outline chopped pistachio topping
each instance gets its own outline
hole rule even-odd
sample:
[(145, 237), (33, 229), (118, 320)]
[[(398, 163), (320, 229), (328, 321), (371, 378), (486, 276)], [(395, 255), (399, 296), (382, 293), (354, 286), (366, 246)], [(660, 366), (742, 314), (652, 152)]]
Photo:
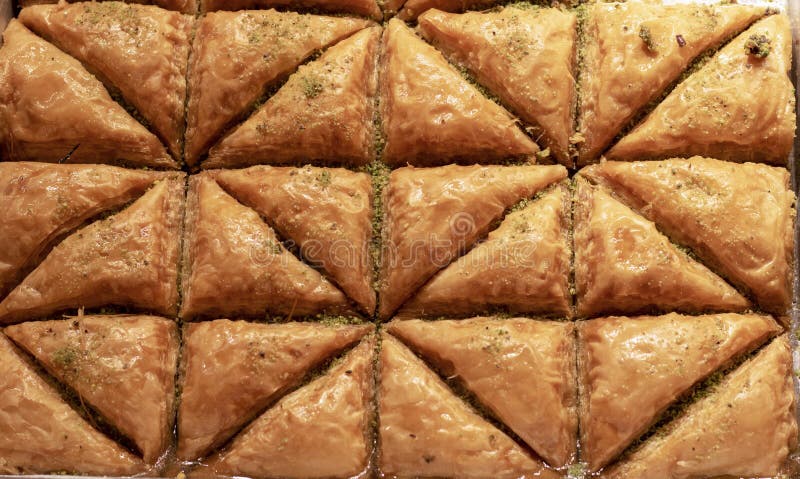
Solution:
[(318, 77), (311, 75), (301, 78), (303, 92), (306, 98), (312, 99), (317, 97), (323, 90), (323, 85), (321, 81)]
[(744, 47), (747, 54), (761, 59), (766, 58), (769, 54), (771, 50), (771, 40), (766, 35), (760, 34), (753, 34), (746, 40)]
[(651, 35), (651, 32), (648, 26), (642, 25), (639, 30), (638, 34), (647, 48), (651, 52), (656, 52), (655, 43)]

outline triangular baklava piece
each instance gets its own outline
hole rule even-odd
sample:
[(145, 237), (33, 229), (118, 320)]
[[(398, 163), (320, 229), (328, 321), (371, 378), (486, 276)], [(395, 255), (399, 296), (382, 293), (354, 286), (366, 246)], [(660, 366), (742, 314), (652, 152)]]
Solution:
[(516, 120), (505, 110), (487, 98), (464, 78), (438, 51), (415, 35), (413, 31), (400, 20), (392, 19), (388, 24), (384, 37), (383, 63), (381, 69), (381, 112), (385, 137), (384, 160), (391, 165), (398, 166), (406, 164), (429, 166), (450, 163), (454, 161), (484, 163), (512, 158), (529, 157), (538, 151), (537, 145), (518, 128)]
[(369, 254), (369, 244), (372, 234), (372, 188), (370, 175), (339, 169), (326, 169), (310, 167), (292, 168), (257, 166), (242, 170), (222, 170), (214, 173), (217, 183), (230, 194), (265, 217), (280, 235), (292, 241), (299, 249), (301, 255), (327, 273), (333, 281), (369, 315), (374, 312), (376, 299), (372, 284), (372, 260)]
[(376, 0), (203, 0), (201, 3), (202, 11), (207, 12), (221, 10), (235, 10), (277, 8), (296, 10), (307, 10), (325, 12), (336, 14), (353, 14), (379, 20), (383, 18), (381, 8)]
[(568, 322), (538, 321), (518, 318), (512, 319), (475, 318), (464, 320), (440, 320), (427, 322), (418, 320), (396, 321), (389, 324), (387, 330), (401, 339), (414, 350), (428, 359), (448, 377), (458, 377), (469, 390), (505, 424), (518, 435), (538, 454), (554, 467), (564, 467), (574, 458), (577, 440), (576, 395), (574, 364), (575, 345), (573, 324)]
[[(709, 49), (717, 46), (740, 32), (765, 13), (765, 8), (741, 5), (703, 5), (697, 4), (661, 5), (650, 3), (627, 2), (623, 3), (597, 3), (589, 5), (585, 32), (587, 39), (580, 82), (581, 100), (578, 131), (583, 138), (579, 146), (579, 166), (594, 162), (620, 132), (648, 103), (657, 99), (672, 84), (676, 81), (693, 60)], [(713, 80), (715, 89), (720, 80)], [(662, 151), (659, 146), (653, 152)]]
[(112, 305), (130, 306), (167, 315), (175, 315), (178, 301), (177, 281), (178, 253), (180, 242), (180, 223), (183, 212), (184, 178), (176, 174), (172, 178), (161, 180), (133, 204), (117, 214), (91, 224), (67, 237), (0, 303), (0, 324), (39, 318), (64, 309)]
[(786, 169), (756, 164), (739, 164), (696, 157), (689, 159), (677, 159), (655, 162), (606, 162), (583, 170), (583, 175), (606, 185), (628, 204), (652, 221), (672, 239), (691, 248), (707, 265), (737, 286), (750, 290), (762, 309), (782, 315), (791, 303), (791, 288), (794, 204), (795, 197), (789, 185), (789, 174)]
[(785, 165), (793, 144), (796, 124), (794, 88), (788, 74), (791, 67), (791, 32), (788, 18), (784, 15), (772, 15), (751, 27), (718, 52), (706, 65), (683, 82), (636, 127), (616, 144), (607, 154), (608, 159), (626, 160), (659, 159), (681, 156), (702, 155), (735, 162), (754, 161)]
[(59, 165), (44, 163), (15, 162), (11, 163), (0, 163), (0, 203), (3, 207), (0, 211), (0, 298), (4, 297), (34, 267), (48, 248), (63, 235), (78, 227), (86, 220), (105, 211), (119, 207), (143, 194), (150, 185), (166, 174), (137, 170), (130, 170), (104, 165)]
[(373, 27), (361, 31), (331, 47), (317, 60), (300, 67), (278, 91), (246, 121), (211, 149), (208, 158), (203, 164), (203, 168), (226, 168), (247, 166), (255, 164), (280, 164), (304, 162), (362, 165), (371, 161), (374, 156), (374, 97), (377, 87), (376, 64), (381, 28)]
[(372, 447), (372, 435), (369, 427), (372, 414), (374, 341), (365, 339), (325, 374), (283, 398), (246, 428), (221, 455), (209, 461), (209, 469), (222, 476), (272, 477), (294, 478), (327, 477), (357, 477), (367, 469)]
[(143, 316), (87, 316), (61, 320), (24, 323), (6, 328), (5, 333), (37, 359), (55, 377), (77, 393), (81, 400), (95, 408), (102, 416), (138, 447), (147, 463), (153, 464), (165, 451), (171, 439), (176, 365), (178, 354), (178, 332), (174, 320)]
[(499, 309), (511, 313), (536, 313), (562, 317), (571, 315), (570, 270), (571, 247), (569, 239), (570, 197), (566, 184), (559, 184), (540, 198), (530, 202), (505, 217), (499, 227), (489, 233), (486, 239), (431, 278), (401, 309), (398, 316), (458, 316), (480, 314)]
[(178, 421), (178, 457), (183, 460), (196, 460), (226, 441), (240, 428), (273, 402), (280, 394), (298, 383), (307, 372), (338, 352), (357, 341), (370, 331), (371, 326), (328, 326), (316, 323), (259, 324), (240, 321), (219, 320), (208, 322), (190, 324), (185, 331), (182, 374), (184, 379)]
[(352, 312), (346, 296), (317, 271), (302, 262), (284, 247), (274, 230), (254, 211), (238, 202), (221, 188), (210, 175), (202, 174), (191, 177), (186, 219), (183, 271), (183, 300), (180, 317), (187, 318), (239, 315), (264, 317), (264, 313), (302, 317), (325, 312), (338, 313)]
[(589, 317), (601, 314), (632, 314), (659, 311), (707, 312), (740, 311), (750, 307), (749, 301), (718, 276), (672, 244), (667, 237), (660, 233), (655, 225), (615, 199), (601, 188), (593, 187), (580, 176), (577, 181), (574, 240), (575, 262), (575, 281), (577, 293), (577, 312), (580, 316)]
[(569, 156), (569, 138), (572, 133), (575, 92), (573, 69), (576, 39), (576, 17), (574, 13), (555, 8), (529, 9), (507, 7), (498, 11), (452, 14), (430, 9), (419, 18), (420, 32), (452, 59), (468, 68), (480, 82), (499, 97), (514, 113), (531, 126), (535, 137), (541, 137), (542, 142), (560, 163), (571, 166), (572, 162)]
[(796, 449), (798, 430), (795, 413), (792, 373), (792, 358), (788, 338), (783, 336), (776, 339), (759, 353), (713, 388), (709, 395), (692, 404), (674, 423), (667, 425), (667, 431), (652, 438), (618, 465), (599, 476), (606, 479), (624, 479), (636, 477), (659, 479), (706, 477), (777, 477), (790, 452)]
[(438, 270), (449, 264), (486, 234), (493, 222), (501, 218), (506, 209), (522, 200), (530, 198), (543, 188), (566, 177), (567, 170), (560, 166), (466, 166), (451, 165), (437, 168), (402, 168), (392, 172), (384, 196), (384, 207), (386, 216), (384, 220), (380, 316), (386, 319)]
[(210, 13), (198, 21), (190, 64), (185, 157), (188, 165), (196, 165), (211, 146), (237, 121), (241, 119), (269, 88), (296, 69), (299, 65), (314, 53), (372, 24), (369, 20), (343, 17), (329, 17), (268, 10), (264, 11), (223, 12)]
[(583, 322), (579, 326), (579, 365), (584, 397), (581, 402), (582, 456), (588, 463), (591, 471), (596, 471), (605, 465), (642, 434), (676, 400), (689, 391), (691, 387), (739, 355), (749, 352), (780, 331), (780, 327), (768, 316), (725, 314), (702, 316), (684, 316), (673, 313), (665, 316), (628, 318), (612, 317)]
[(34, 32), (42, 36), (85, 64), (112, 90), (118, 89), (124, 99), (136, 109), (165, 143), (175, 158), (181, 158), (181, 139), (184, 127), (184, 106), (189, 45), (193, 19), (189, 16), (155, 7), (111, 1), (71, 4), (41, 5), (24, 8), (19, 15), (19, 20)]
[(65, 471), (82, 474), (102, 476), (129, 476), (142, 472), (144, 465), (142, 461), (96, 430), (67, 404), (63, 400), (56, 391), (43, 380), (32, 367), (20, 357), (8, 339), (0, 333), (0, 474), (44, 474)]
[(0, 52), (0, 149), (5, 159), (77, 163), (107, 163), (122, 162), (130, 165), (173, 168), (178, 165), (172, 160), (159, 140), (112, 99), (102, 84), (76, 60), (32, 33), (17, 20), (12, 20), (3, 34), (4, 44)]
[(542, 462), (533, 458), (508, 436), (485, 420), (453, 393), (437, 375), (425, 366), (423, 362), (397, 340), (384, 334), (380, 355), (379, 412), (380, 416), (379, 435), (380, 453), (379, 466), (381, 473), (393, 477), (420, 477), (505, 478), (532, 477), (553, 478), (561, 476), (545, 467)]

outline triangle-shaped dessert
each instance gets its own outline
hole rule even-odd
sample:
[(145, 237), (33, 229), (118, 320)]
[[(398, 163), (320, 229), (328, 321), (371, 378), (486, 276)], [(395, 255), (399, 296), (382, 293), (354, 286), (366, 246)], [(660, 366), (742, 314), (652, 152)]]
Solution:
[(579, 323), (579, 366), (584, 396), (581, 402), (582, 456), (588, 463), (591, 471), (596, 471), (613, 459), (652, 425), (671, 403), (688, 392), (690, 388), (738, 356), (753, 350), (781, 330), (770, 316), (725, 314), (701, 316), (684, 316), (673, 313), (656, 317), (610, 317)]
[(545, 314), (562, 317), (571, 315), (570, 270), (571, 253), (569, 244), (570, 200), (566, 185), (560, 184), (538, 199), (507, 215), (497, 229), (491, 231), (486, 239), (431, 278), (401, 309), (399, 315), (415, 317), (463, 316), (486, 313), (497, 309), (512, 313), (528, 313)]
[(235, 122), (239, 121), (269, 88), (288, 75), (315, 52), (339, 41), (372, 24), (369, 20), (341, 17), (329, 17), (267, 10), (265, 11), (213, 12), (202, 17), (197, 24), (190, 63), (185, 158), (190, 166), (197, 165), (204, 154)]
[(793, 144), (796, 124), (794, 88), (788, 74), (791, 67), (791, 32), (788, 18), (784, 15), (772, 15), (751, 27), (718, 52), (706, 65), (679, 85), (635, 128), (618, 142), (607, 154), (608, 159), (627, 160), (657, 159), (702, 155), (735, 162), (753, 161), (785, 165)]
[(181, 138), (184, 127), (184, 104), (186, 89), (186, 77), (191, 30), (193, 21), (191, 17), (156, 7), (112, 1), (73, 4), (39, 5), (26, 8), (20, 12), (19, 19), (23, 24), (84, 64), (102, 80), (110, 90), (118, 90), (128, 103), (134, 107), (153, 128), (175, 158), (181, 158)]
[(231, 168), (263, 163), (270, 164), (302, 163), (363, 165), (370, 162), (374, 156), (374, 98), (377, 87), (377, 74), (376, 63), (381, 29), (377, 26), (362, 30), (328, 49), (319, 59), (300, 67), (278, 91), (246, 121), (211, 149), (208, 158), (203, 164), (203, 168)]
[(451, 163), (456, 161), (469, 163), (499, 161), (511, 158), (530, 157), (538, 151), (537, 145), (518, 128), (516, 119), (504, 109), (487, 98), (450, 65), (441, 53), (418, 37), (401, 20), (391, 19), (384, 35), (383, 63), (381, 69), (381, 113), (385, 138), (383, 159), (392, 166), (412, 165), (429, 166)]
[(314, 269), (303, 263), (284, 247), (272, 228), (266, 224), (256, 212), (238, 202), (223, 190), (210, 175), (202, 174), (191, 177), (186, 219), (186, 236), (184, 254), (182, 318), (238, 316), (262, 316), (266, 313), (301, 317), (322, 313), (350, 313), (351, 308), (344, 294)]
[(56, 378), (77, 393), (81, 400), (92, 406), (124, 435), (132, 440), (142, 453), (145, 462), (152, 464), (165, 452), (171, 438), (176, 367), (178, 352), (178, 333), (174, 320), (143, 316), (84, 316), (64, 320), (31, 322), (10, 326), (4, 330), (7, 335), (31, 354)]
[(0, 298), (4, 297), (41, 259), (42, 254), (61, 237), (95, 215), (121, 206), (142, 194), (156, 179), (164, 177), (164, 173), (125, 169), (102, 165), (59, 165), (44, 163), (14, 162), (0, 164), (0, 203), (3, 207), (0, 211)]
[(569, 153), (569, 138), (573, 131), (573, 117), (575, 98), (574, 68), (576, 43), (576, 14), (556, 8), (528, 9), (516, 8), (512, 6), (495, 11), (452, 14), (430, 9), (418, 19), (422, 35), (457, 63), (465, 66), (481, 83), (498, 96), (505, 105), (531, 127), (535, 137), (539, 137), (561, 164), (573, 166)]
[(505, 434), (476, 413), (451, 391), (435, 373), (396, 339), (384, 334), (380, 355), (379, 413), (380, 472), (387, 476), (414, 477), (512, 478), (525, 477), (555, 478), (561, 476), (546, 468), (542, 462), (529, 456), (527, 452)]
[(245, 424), (252, 419), (284, 392), (298, 383), (307, 372), (361, 338), (373, 328), (367, 325), (329, 326), (313, 322), (272, 324), (262, 324), (240, 321), (219, 320), (215, 321), (189, 324), (185, 332), (182, 373), (183, 377), (182, 393), (178, 419), (178, 458), (184, 460), (196, 460), (226, 441)]
[[(587, 38), (580, 81), (581, 101), (578, 132), (583, 137), (579, 147), (579, 165), (591, 164), (608, 148), (615, 137), (649, 102), (656, 100), (686, 70), (690, 63), (704, 52), (719, 45), (740, 32), (765, 13), (765, 8), (741, 5), (705, 5), (697, 4), (661, 5), (649, 3), (627, 2), (623, 3), (596, 3), (589, 6), (585, 32)], [(651, 151), (661, 151), (660, 145)], [(715, 87), (720, 81), (713, 80)]]
[(102, 84), (76, 60), (32, 33), (17, 20), (12, 20), (3, 34), (4, 43), (0, 53), (0, 146), (4, 158), (17, 161), (22, 160), (76, 163), (108, 163), (119, 162), (131, 165), (167, 168), (177, 167), (159, 140), (112, 99)]
[(606, 162), (583, 170), (582, 174), (597, 182), (604, 184), (629, 205), (654, 222), (672, 239), (691, 248), (707, 265), (737, 286), (749, 289), (763, 310), (782, 315), (791, 303), (791, 291), (794, 203), (795, 196), (789, 185), (789, 173), (786, 169), (756, 164), (739, 164), (698, 157), (689, 159), (677, 159), (655, 162)]
[[(357, 477), (366, 471), (372, 448), (370, 425), (372, 413), (374, 340), (365, 339), (322, 376), (286, 396), (247, 427), (224, 452), (210, 461), (208, 467), (219, 476), (277, 477), (292, 478), (333, 477)], [(309, 460), (309, 454), (313, 454), (314, 460)]]
[[(193, 14), (197, 12), (197, 4), (196, 0), (144, 0), (136, 3), (150, 4), (157, 5), (164, 9), (176, 11), (183, 13)], [(23, 8), (36, 5), (57, 3), (57, 0), (19, 0), (18, 5)]]
[(522, 200), (530, 198), (543, 188), (566, 177), (568, 172), (561, 166), (466, 166), (451, 165), (435, 168), (402, 168), (392, 172), (384, 196), (383, 253), (381, 271), (381, 303), (379, 309), (381, 318), (387, 318), (407, 299), (439, 270), (449, 264), (486, 234), (492, 223), (501, 218), (506, 209)]
[(352, 14), (371, 18), (377, 20), (384, 18), (377, 0), (204, 0), (201, 4), (203, 12), (208, 12), (222, 10), (251, 10), (271, 8), (281, 8), (295, 10), (308, 10), (324, 12), (335, 14)]
[(798, 430), (795, 413), (792, 373), (792, 359), (788, 338), (782, 335), (716, 386), (708, 395), (690, 406), (681, 417), (667, 427), (667, 432), (653, 438), (618, 465), (600, 476), (605, 479), (622, 479), (645, 476), (649, 479), (663, 479), (697, 477), (777, 477), (790, 452), (796, 449)]
[(718, 276), (677, 248), (657, 229), (655, 224), (642, 217), (601, 189), (593, 187), (580, 176), (577, 182), (574, 240), (575, 262), (575, 281), (577, 293), (577, 311), (580, 316), (589, 317), (605, 314), (637, 314), (658, 311), (706, 312), (741, 311), (750, 307), (749, 301)]
[(0, 474), (45, 474), (66, 471), (73, 473), (101, 476), (129, 476), (142, 472), (144, 468), (142, 461), (96, 430), (67, 404), (62, 399), (57, 392), (42, 379), (29, 364), (20, 357), (8, 339), (0, 332), (0, 459)]
[(175, 315), (178, 297), (177, 284), (178, 251), (180, 243), (180, 223), (183, 211), (184, 178), (176, 174), (171, 178), (162, 180), (129, 207), (110, 217), (95, 222), (77, 231), (58, 244), (38, 267), (0, 303), (0, 323), (10, 323), (39, 318), (66, 309), (112, 305), (130, 306), (166, 315)]
[(305, 259), (320, 266), (343, 292), (353, 299), (366, 314), (372, 315), (377, 300), (372, 286), (372, 267), (369, 246), (372, 235), (372, 188), (370, 175), (339, 169), (325, 169), (312, 167), (294, 168), (256, 166), (242, 170), (221, 170), (213, 173), (217, 183), (231, 195), (266, 218), (281, 236), (287, 238), (297, 246)]
[(573, 324), (568, 322), (538, 321), (518, 318), (512, 319), (475, 318), (466, 320), (408, 321), (396, 321), (389, 324), (387, 330), (429, 360), (447, 377), (458, 377), (469, 390), (502, 421), (553, 467), (564, 467), (574, 458), (577, 440), (576, 387), (574, 366), (575, 348)]

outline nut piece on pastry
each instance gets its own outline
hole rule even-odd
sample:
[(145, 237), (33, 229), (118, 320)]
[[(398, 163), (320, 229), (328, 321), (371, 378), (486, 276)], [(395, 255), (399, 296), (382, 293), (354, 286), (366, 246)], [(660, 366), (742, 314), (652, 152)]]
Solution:
[(357, 477), (366, 470), (372, 450), (372, 434), (369, 427), (373, 414), (371, 403), (374, 386), (373, 372), (374, 336), (363, 341), (321, 377), (282, 398), (279, 402), (255, 420), (218, 456), (209, 460), (209, 469), (219, 476), (279, 477), (292, 478), (333, 477)]
[(290, 168), (258, 166), (242, 170), (224, 170), (212, 172), (219, 185), (243, 204), (255, 210), (271, 224), (280, 235), (292, 241), (307, 261), (322, 268), (343, 291), (358, 304), (362, 311), (371, 316), (375, 309), (376, 296), (372, 286), (372, 259), (369, 254), (369, 245), (372, 235), (372, 188), (370, 175), (339, 169), (326, 169), (310, 167)]
[(518, 128), (516, 119), (504, 109), (487, 98), (450, 65), (441, 53), (418, 37), (401, 20), (391, 19), (388, 24), (383, 40), (384, 48), (381, 70), (381, 113), (386, 144), (383, 153), (383, 159), (392, 166), (406, 165), (431, 166), (455, 162), (490, 162), (513, 158), (530, 157), (538, 151), (536, 144)]
[(587, 39), (584, 54), (584, 65), (580, 79), (581, 100), (578, 130), (584, 141), (578, 145), (580, 166), (596, 161), (625, 126), (650, 102), (659, 98), (668, 87), (676, 81), (693, 60), (709, 49), (716, 47), (740, 32), (765, 13), (765, 8), (741, 5), (659, 5), (652, 3), (627, 2), (623, 3), (597, 3), (589, 5), (585, 30)]
[(241, 120), (267, 90), (289, 74), (316, 51), (331, 45), (372, 24), (369, 20), (341, 17), (329, 17), (268, 10), (264, 11), (218, 12), (207, 14), (198, 21), (192, 49), (189, 72), (189, 100), (187, 106), (187, 121), (185, 159), (190, 166), (195, 166), (211, 146), (235, 123)]
[[(156, 5), (164, 9), (176, 11), (183, 13), (193, 14), (197, 12), (197, 4), (196, 0), (143, 0), (135, 2), (138, 3)], [(58, 3), (58, 0), (21, 0), (17, 3), (22, 7), (26, 7), (44, 4), (54, 4)]]
[(56, 391), (41, 378), (30, 364), (21, 358), (6, 336), (0, 332), (0, 459), (0, 474), (44, 474), (65, 471), (87, 475), (128, 476), (142, 472), (145, 467), (142, 461), (96, 430), (64, 401)]
[(152, 464), (164, 453), (171, 439), (175, 387), (174, 383), (178, 353), (178, 332), (174, 321), (155, 317), (141, 316), (85, 316), (65, 320), (30, 322), (12, 326), (5, 329), (7, 335), (31, 354), (55, 377), (77, 393), (81, 400), (94, 407), (102, 417), (135, 443), (147, 463)]
[(448, 377), (456, 377), (505, 424), (517, 434), (538, 454), (554, 467), (566, 466), (575, 457), (577, 440), (576, 393), (574, 363), (575, 354), (574, 325), (568, 322), (538, 321), (519, 318), (509, 319), (475, 318), (466, 320), (408, 321), (396, 321), (389, 323), (387, 330), (429, 360)]
[(566, 184), (562, 182), (538, 199), (520, 205), (520, 209), (508, 214), (497, 228), (489, 233), (488, 237), (467, 253), (437, 273), (399, 310), (397, 317), (428, 317), (473, 315), (498, 310), (514, 313), (531, 313), (561, 317), (571, 316), (570, 269), (570, 195)]
[(733, 284), (749, 291), (762, 309), (779, 315), (784, 314), (791, 302), (791, 288), (794, 205), (795, 196), (789, 185), (789, 174), (786, 169), (756, 164), (738, 164), (710, 159), (695, 157), (687, 160), (677, 159), (655, 162), (607, 162), (584, 169), (582, 175), (606, 186), (627, 204), (652, 221), (673, 240), (689, 247), (708, 266)]
[(588, 317), (604, 314), (632, 314), (659, 311), (707, 312), (712, 311), (742, 311), (750, 306), (749, 301), (718, 276), (673, 245), (668, 238), (659, 232), (655, 224), (639, 215), (602, 189), (593, 187), (583, 178), (578, 176), (574, 215), (575, 282), (577, 291), (577, 312), (579, 316)]
[(673, 401), (677, 400), (695, 385), (738, 356), (751, 351), (782, 330), (770, 316), (726, 314), (699, 316), (684, 316), (673, 313), (656, 317), (610, 317), (579, 323), (579, 366), (584, 398), (581, 402), (582, 456), (591, 471), (596, 471), (607, 464), (651, 426)]
[(246, 121), (211, 149), (207, 160), (202, 163), (203, 168), (239, 167), (262, 163), (271, 164), (311, 162), (318, 164), (330, 163), (356, 165), (368, 164), (375, 156), (374, 98), (377, 88), (377, 69), (376, 64), (381, 28), (376, 26), (361, 31), (331, 47), (319, 59), (300, 67), (278, 91)]
[(304, 375), (327, 359), (360, 339), (373, 328), (367, 325), (330, 326), (309, 322), (298, 323), (260, 324), (241, 321), (219, 320), (215, 321), (189, 324), (185, 331), (182, 372), (184, 380), (178, 418), (178, 458), (187, 461), (196, 460), (226, 441), (244, 425), (276, 400), (285, 391), (299, 383)]
[(174, 168), (178, 165), (169, 155), (160, 141), (113, 100), (103, 85), (76, 60), (32, 33), (17, 20), (12, 20), (3, 34), (4, 43), (0, 53), (0, 151), (4, 158), (16, 161), (25, 160), (76, 163), (112, 163), (119, 162), (131, 165), (167, 168)]
[(379, 466), (381, 473), (388, 476), (407, 477), (512, 478), (526, 477), (555, 478), (561, 476), (549, 469), (539, 460), (533, 458), (508, 436), (481, 417), (451, 391), (444, 382), (407, 348), (391, 336), (384, 334), (380, 353), (379, 420), (380, 445)]
[(667, 432), (652, 438), (623, 461), (600, 476), (605, 479), (624, 479), (638, 477), (653, 479), (665, 479), (697, 477), (774, 477), (796, 446), (798, 431), (795, 414), (792, 374), (792, 360), (788, 338), (782, 335), (718, 384), (708, 395), (690, 406), (682, 416), (667, 426)]
[(352, 313), (352, 309), (345, 295), (316, 270), (305, 264), (284, 247), (274, 230), (253, 210), (243, 205), (223, 190), (208, 173), (191, 176), (185, 228), (186, 232), (182, 278), (183, 298), (181, 317), (187, 319), (240, 315), (264, 317), (264, 313), (302, 317), (326, 312), (345, 314)]
[(430, 9), (418, 19), (420, 30), (424, 37), (457, 63), (465, 66), (484, 85), (525, 122), (531, 125), (534, 136), (539, 137), (561, 164), (573, 166), (569, 154), (569, 138), (572, 133), (575, 96), (574, 70), (576, 34), (576, 17), (574, 13), (554, 8), (532, 10), (510, 7), (498, 11), (452, 14)]
[[(753, 161), (785, 165), (793, 144), (796, 124), (794, 88), (788, 74), (791, 67), (791, 32), (788, 18), (781, 14), (765, 18), (741, 34), (721, 50), (704, 66), (679, 85), (635, 128), (618, 142), (606, 155), (609, 159), (622, 160), (662, 159), (677, 156), (702, 155), (735, 162)], [(749, 54), (746, 45), (751, 38), (763, 36), (769, 41), (769, 52), (764, 56)]]
[(176, 314), (178, 295), (177, 284), (178, 253), (180, 242), (180, 223), (183, 212), (184, 178), (182, 174), (174, 173), (172, 177), (160, 181), (130, 206), (118, 213), (103, 220), (99, 220), (73, 233), (54, 248), (45, 259), (0, 304), (0, 323), (10, 323), (39, 318), (66, 309), (112, 305), (129, 306), (166, 315)]
[(13, 163), (0, 163), (0, 209), (0, 299), (4, 296), (28, 274), (42, 258), (43, 254), (64, 235), (78, 227), (85, 221), (105, 211), (120, 207), (144, 193), (149, 186), (167, 173), (132, 170), (102, 165), (60, 165), (44, 163), (17, 162)]
[(188, 56), (193, 18), (176, 12), (166, 11), (157, 7), (109, 1), (72, 4), (41, 5), (24, 8), (19, 15), (19, 20), (29, 28), (88, 66), (111, 91), (118, 89), (121, 94), (143, 117), (167, 146), (175, 159), (181, 157), (181, 139), (184, 127), (184, 107)]
[(381, 303), (379, 309), (381, 318), (388, 318), (397, 308), (438, 271), (449, 264), (486, 234), (494, 221), (499, 220), (507, 209), (522, 200), (528, 199), (547, 186), (565, 178), (568, 172), (561, 166), (466, 166), (450, 165), (436, 168), (401, 168), (392, 172), (384, 194), (383, 206), (385, 211), (381, 273)]
[(201, 7), (203, 12), (208, 12), (220, 10), (235, 10), (275, 8), (319, 11), (328, 13), (353, 14), (379, 20), (383, 18), (381, 8), (376, 0), (202, 0)]

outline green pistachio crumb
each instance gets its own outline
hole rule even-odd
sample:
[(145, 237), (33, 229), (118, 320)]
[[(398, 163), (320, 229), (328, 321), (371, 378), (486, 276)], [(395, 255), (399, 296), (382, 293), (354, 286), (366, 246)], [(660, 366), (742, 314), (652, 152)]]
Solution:
[(753, 34), (746, 40), (744, 47), (747, 54), (760, 59), (766, 58), (769, 54), (771, 50), (771, 40), (765, 35)]
[(640, 27), (638, 35), (642, 40), (649, 51), (654, 53), (656, 52), (655, 43), (651, 35), (651, 32), (648, 26), (642, 25)]

